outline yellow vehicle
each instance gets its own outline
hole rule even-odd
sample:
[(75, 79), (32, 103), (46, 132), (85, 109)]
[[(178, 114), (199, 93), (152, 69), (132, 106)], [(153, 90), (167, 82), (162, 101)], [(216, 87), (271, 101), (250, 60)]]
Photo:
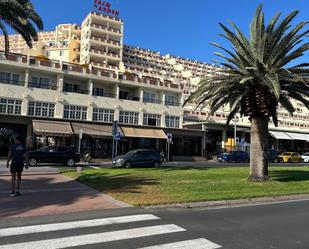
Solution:
[(293, 152), (286, 152), (282, 153), (282, 154), (278, 156), (278, 162), (283, 162), (287, 163), (294, 162), (301, 162), (302, 160), (301, 155), (299, 153)]

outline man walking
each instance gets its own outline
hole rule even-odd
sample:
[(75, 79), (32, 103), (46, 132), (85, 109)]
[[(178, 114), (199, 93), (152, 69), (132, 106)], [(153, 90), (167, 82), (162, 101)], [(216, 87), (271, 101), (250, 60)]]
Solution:
[[(12, 191), (10, 195), (12, 197), (19, 196), (20, 194), (20, 187), (22, 172), (23, 172), (24, 162), (26, 159), (26, 167), (24, 168), (28, 169), (28, 161), (26, 149), (25, 145), (22, 144), (20, 135), (14, 138), (14, 140), (15, 144), (11, 145), (8, 156), (7, 163), (7, 168), (10, 166), (10, 173), (11, 171), (12, 180), (11, 185)], [(11, 161), (11, 165), (10, 165), (10, 161)], [(16, 184), (16, 180), (17, 178), (17, 182)]]

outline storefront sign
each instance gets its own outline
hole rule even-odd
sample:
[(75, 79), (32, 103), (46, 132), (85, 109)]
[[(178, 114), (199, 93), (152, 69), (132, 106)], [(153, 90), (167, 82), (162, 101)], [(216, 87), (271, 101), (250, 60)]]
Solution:
[(94, 7), (95, 9), (105, 13), (117, 16), (119, 16), (119, 10), (112, 9), (112, 4), (108, 2), (100, 0), (94, 0)]

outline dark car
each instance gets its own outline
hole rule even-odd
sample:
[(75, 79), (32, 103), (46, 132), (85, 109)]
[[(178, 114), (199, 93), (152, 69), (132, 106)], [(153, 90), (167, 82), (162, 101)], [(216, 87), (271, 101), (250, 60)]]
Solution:
[(28, 153), (29, 163), (30, 166), (35, 166), (40, 163), (59, 163), (72, 167), (76, 163), (80, 161), (80, 155), (73, 149), (75, 148), (67, 147), (60, 147), (48, 146), (40, 149), (36, 151), (31, 151)]
[(270, 162), (277, 163), (278, 161), (278, 155), (279, 155), (278, 151), (273, 149), (269, 149), (268, 152), (268, 162)]
[(249, 156), (247, 152), (241, 151), (229, 151), (231, 152), (226, 152), (219, 155), (218, 154), (217, 160), (220, 162), (249, 162)]
[(158, 152), (154, 150), (141, 149), (137, 149), (139, 150), (134, 150), (127, 153), (127, 154), (116, 157), (113, 161), (113, 165), (116, 167), (123, 167), (127, 168), (136, 167), (140, 167), (151, 166), (158, 167), (160, 166), (162, 162), (162, 158), (159, 152)]

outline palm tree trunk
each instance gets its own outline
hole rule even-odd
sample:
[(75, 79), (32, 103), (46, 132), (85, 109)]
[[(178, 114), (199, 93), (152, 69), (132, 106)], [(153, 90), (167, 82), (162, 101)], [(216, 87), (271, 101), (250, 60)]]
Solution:
[(264, 117), (251, 118), (251, 127), (250, 162), (250, 174), (248, 179), (251, 181), (265, 181), (269, 179), (268, 174), (268, 160), (267, 156), (268, 146), (268, 118)]

